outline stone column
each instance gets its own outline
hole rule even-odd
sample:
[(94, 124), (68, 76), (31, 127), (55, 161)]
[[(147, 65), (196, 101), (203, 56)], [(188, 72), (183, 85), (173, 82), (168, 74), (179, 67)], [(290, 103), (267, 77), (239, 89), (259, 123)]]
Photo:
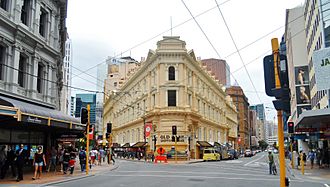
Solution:
[[(21, 21), (21, 11), (23, 4), (23, 0), (18, 0), (15, 2), (17, 3), (12, 6), (16, 7), (14, 9), (14, 14), (13, 12), (14, 16), (14, 20), (16, 23), (20, 23)], [(12, 2), (14, 2), (13, 0)]]
[(17, 93), (18, 81), (18, 71), (19, 67), (20, 51), (20, 45), (16, 43), (13, 47), (12, 52), (12, 62), (11, 60), (8, 64), (8, 74), (7, 76), (9, 84), (9, 91), (13, 93)]
[(34, 34), (38, 36), (39, 34), (40, 36), (39, 32), (39, 28), (40, 18), (41, 13), (40, 4), (38, 3), (36, 3), (35, 14), (35, 18), (31, 20), (34, 20), (33, 25), (34, 26), (32, 26), (34, 30)]
[(46, 91), (47, 95), (46, 93), (47, 101), (48, 103), (52, 103), (51, 100), (52, 96), (54, 95), (56, 90), (54, 90), (55, 86), (53, 82), (53, 67), (50, 65), (48, 65), (47, 68), (48, 68), (47, 73), (47, 80), (48, 80), (46, 84), (47, 85), (46, 87)]
[(39, 57), (37, 55), (33, 55), (35, 56), (32, 56), (32, 60), (31, 65), (32, 63), (31, 74), (34, 76), (31, 76), (29, 89), (30, 89), (29, 91), (32, 98), (36, 98), (37, 88), (37, 83), (38, 69), (38, 65)]

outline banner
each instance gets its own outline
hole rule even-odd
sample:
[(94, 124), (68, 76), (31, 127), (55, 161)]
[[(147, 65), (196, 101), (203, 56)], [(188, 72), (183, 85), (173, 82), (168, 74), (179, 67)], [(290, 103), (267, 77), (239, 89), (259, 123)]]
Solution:
[(151, 131), (152, 127), (152, 123), (145, 123), (145, 136), (146, 138), (150, 136)]
[(330, 89), (330, 48), (327, 48), (313, 52), (313, 63), (315, 71), (315, 77), (317, 88), (318, 91)]

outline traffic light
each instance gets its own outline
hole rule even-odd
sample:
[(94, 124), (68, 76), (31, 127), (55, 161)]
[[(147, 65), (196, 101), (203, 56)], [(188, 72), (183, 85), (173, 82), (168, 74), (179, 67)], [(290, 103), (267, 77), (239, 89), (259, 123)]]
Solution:
[(177, 126), (172, 126), (172, 135), (177, 135)]
[(93, 127), (94, 127), (91, 123), (89, 126), (89, 133), (92, 133), (93, 131)]
[(288, 122), (288, 133), (294, 133), (294, 122)]
[(107, 133), (111, 133), (112, 131), (112, 123), (107, 123)]
[(88, 120), (88, 110), (85, 108), (81, 108), (81, 124), (87, 124)]

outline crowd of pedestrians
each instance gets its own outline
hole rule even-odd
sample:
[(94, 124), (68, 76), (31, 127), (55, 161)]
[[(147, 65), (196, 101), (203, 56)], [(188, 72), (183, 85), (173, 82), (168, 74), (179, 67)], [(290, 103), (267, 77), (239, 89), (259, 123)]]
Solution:
[[(42, 146), (38, 146), (36, 151), (33, 155), (29, 155), (29, 152), (25, 149), (22, 143), (16, 151), (14, 146), (0, 146), (0, 179), (4, 179), (7, 175), (10, 168), (12, 178), (16, 178), (17, 183), (23, 179), (23, 175), (24, 167), (29, 167), (34, 170), (32, 180), (36, 180), (41, 178), (43, 172), (60, 172), (65, 175), (68, 173), (73, 174), (76, 162), (76, 159), (79, 159), (81, 170), (83, 173), (86, 169), (86, 162), (87, 156), (84, 146), (79, 150), (71, 146), (60, 148), (52, 147), (48, 150), (44, 150)], [(96, 147), (89, 151), (89, 156), (88, 161), (90, 170), (95, 166), (104, 163), (115, 163), (113, 152), (109, 149), (105, 149), (102, 147)], [(25, 169), (26, 171), (29, 169)]]
[(312, 170), (314, 168), (314, 164), (315, 160), (319, 168), (328, 168), (330, 167), (330, 163), (329, 150), (327, 149), (319, 149), (315, 150), (313, 149), (309, 151), (307, 155), (304, 151), (300, 151), (297, 157), (297, 169), (302, 163), (303, 160), (304, 164), (305, 166), (309, 160), (311, 168)]

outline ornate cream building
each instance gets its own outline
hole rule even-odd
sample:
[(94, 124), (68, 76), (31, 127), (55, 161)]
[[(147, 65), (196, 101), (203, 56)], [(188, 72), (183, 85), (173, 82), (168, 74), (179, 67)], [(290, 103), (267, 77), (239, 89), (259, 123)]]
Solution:
[(133, 144), (137, 142), (144, 142), (144, 123), (152, 123), (152, 128), (150, 136), (146, 138), (148, 151), (161, 146), (168, 152), (174, 145), (172, 141), (172, 126), (177, 126), (177, 133), (179, 137), (177, 149), (180, 153), (189, 150), (192, 158), (200, 156), (199, 151), (204, 144), (217, 142), (222, 144), (229, 143), (234, 143), (237, 136), (237, 114), (236, 109), (218, 81), (201, 64), (196, 58), (193, 50), (187, 51), (185, 42), (179, 39), (179, 37), (174, 36), (172, 37), (164, 37), (163, 40), (157, 42), (157, 49), (149, 51), (147, 59), (141, 63), (124, 83), (120, 86), (120, 90), (108, 93), (104, 103), (104, 123), (112, 122), (112, 142), (122, 144), (128, 143)]

